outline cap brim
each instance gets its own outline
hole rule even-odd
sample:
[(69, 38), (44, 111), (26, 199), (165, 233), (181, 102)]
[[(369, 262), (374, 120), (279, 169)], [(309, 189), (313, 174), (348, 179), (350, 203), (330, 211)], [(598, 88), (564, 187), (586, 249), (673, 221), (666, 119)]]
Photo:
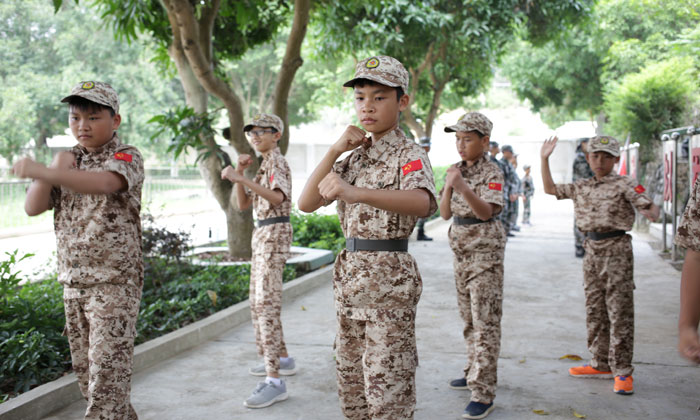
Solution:
[(109, 108), (115, 111), (111, 104), (106, 103), (98, 101), (93, 98), (77, 94), (72, 94), (65, 97), (59, 102), (64, 103), (65, 103), (69, 102), (71, 98), (73, 98), (78, 97), (92, 102)]
[(614, 157), (618, 157), (620, 156), (620, 152), (618, 150), (617, 154), (609, 150), (605, 149), (592, 149), (587, 152), (591, 153), (598, 152), (603, 152), (608, 153)]
[(445, 127), (444, 131), (447, 132), (463, 132), (476, 131), (482, 135), (483, 136), (484, 134), (479, 129), (466, 125), (461, 124), (458, 124), (446, 127)]
[(378, 77), (371, 75), (365, 75), (367, 76), (357, 77), (352, 79), (344, 83), (342, 87), (352, 87), (356, 84), (357, 80), (370, 80), (382, 85), (390, 87), (401, 87), (401, 84), (392, 83)]

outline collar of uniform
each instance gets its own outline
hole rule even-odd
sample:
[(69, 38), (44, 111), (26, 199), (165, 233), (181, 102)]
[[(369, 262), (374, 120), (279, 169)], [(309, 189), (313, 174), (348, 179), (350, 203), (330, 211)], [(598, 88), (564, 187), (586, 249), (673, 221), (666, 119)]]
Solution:
[(618, 176), (615, 172), (611, 171), (611, 172), (599, 180), (594, 176), (590, 178), (592, 180), (597, 183), (606, 183), (611, 181), (618, 177)]
[(113, 149), (121, 144), (121, 142), (116, 132), (113, 135), (112, 139), (98, 148), (91, 152), (89, 151), (83, 146), (79, 144), (73, 147), (72, 151), (75, 153), (84, 154), (99, 154), (107, 150)]
[(281, 155), (281, 151), (279, 147), (275, 147), (275, 148), (265, 155), (263, 155), (263, 160), (269, 160), (269, 159), (278, 155)]
[(367, 156), (371, 159), (378, 160), (386, 151), (391, 149), (393, 145), (394, 145), (401, 141), (405, 136), (402, 130), (398, 127), (393, 130), (385, 135), (375, 143), (370, 146), (365, 152)]
[(466, 161), (462, 160), (461, 161), (457, 163), (457, 167), (461, 169), (463, 171), (471, 170), (474, 168), (478, 167), (483, 162), (487, 161), (487, 155), (485, 154), (476, 160), (472, 166), (468, 166)]

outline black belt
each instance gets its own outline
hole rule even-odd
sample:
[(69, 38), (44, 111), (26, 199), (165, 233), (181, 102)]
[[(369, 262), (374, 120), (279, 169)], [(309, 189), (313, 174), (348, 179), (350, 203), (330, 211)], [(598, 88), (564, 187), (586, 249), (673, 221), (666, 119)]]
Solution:
[(408, 239), (390, 240), (377, 240), (353, 238), (346, 238), (346, 249), (351, 252), (360, 251), (384, 251), (407, 252), (408, 248)]
[(616, 231), (604, 232), (587, 232), (586, 237), (592, 240), (596, 241), (611, 238), (625, 235), (626, 232), (623, 230), (614, 230)]
[(286, 223), (290, 222), (290, 217), (288, 216), (280, 216), (278, 217), (269, 218), (265, 219), (259, 220), (258, 219), (257, 226), (260, 227), (272, 224), (281, 223)]
[(455, 216), (453, 218), (453, 223), (457, 225), (471, 225), (490, 222), (490, 221), (494, 219), (483, 220), (476, 218), (466, 218)]

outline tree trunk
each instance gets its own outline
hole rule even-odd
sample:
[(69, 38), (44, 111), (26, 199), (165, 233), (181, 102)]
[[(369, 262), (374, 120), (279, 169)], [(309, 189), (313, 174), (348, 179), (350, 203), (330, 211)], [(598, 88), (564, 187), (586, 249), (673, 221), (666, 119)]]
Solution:
[(310, 4), (310, 0), (295, 0), (294, 11), (294, 17), (291, 30), (282, 64), (278, 74), (273, 100), (273, 112), (283, 120), (285, 127), (284, 133), (279, 141), (279, 146), (283, 155), (287, 153), (289, 142), (288, 101), (290, 89), (297, 70), (302, 66), (303, 60), (301, 56), (301, 46), (306, 33), (309, 20)]

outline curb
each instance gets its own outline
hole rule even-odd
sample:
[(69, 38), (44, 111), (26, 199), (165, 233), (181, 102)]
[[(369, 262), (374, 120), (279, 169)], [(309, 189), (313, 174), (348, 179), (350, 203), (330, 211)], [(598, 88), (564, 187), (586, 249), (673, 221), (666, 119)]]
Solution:
[[(232, 328), (250, 320), (249, 302), (246, 300), (218, 312), (210, 316), (172, 332), (139, 345), (135, 347), (133, 373), (137, 373), (213, 338)], [(18, 396), (0, 405), (0, 420), (38, 420), (83, 398), (80, 392), (75, 374), (71, 373), (56, 380), (40, 386)], [(290, 301), (317, 287), (332, 281), (333, 265), (329, 265), (284, 284), (283, 289), (283, 304)]]

